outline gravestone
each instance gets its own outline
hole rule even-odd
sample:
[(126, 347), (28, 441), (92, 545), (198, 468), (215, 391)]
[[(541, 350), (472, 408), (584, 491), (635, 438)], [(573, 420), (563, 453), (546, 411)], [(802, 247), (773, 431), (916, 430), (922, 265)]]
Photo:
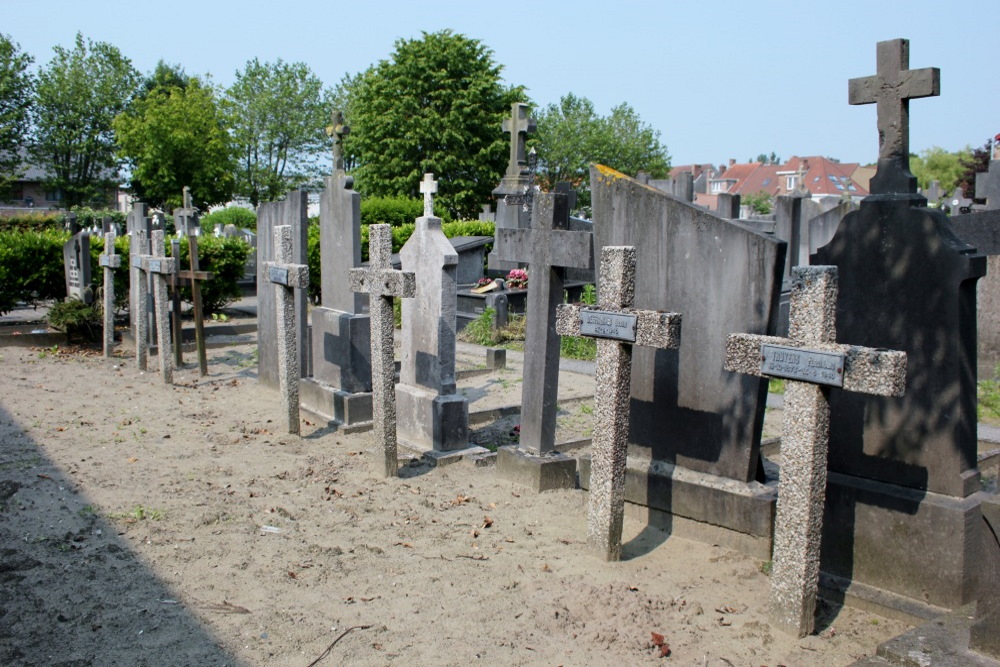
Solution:
[[(529, 115), (529, 105), (522, 103), (512, 103), (510, 118), (504, 120), (502, 126), (503, 132), (510, 134), (510, 154), (505, 174), (497, 188), (492, 191), (497, 198), (497, 209), (495, 215), (496, 229), (512, 229), (527, 228), (530, 224), (530, 210), (522, 201), (535, 185), (525, 150), (527, 134), (535, 131), (536, 123)], [(488, 267), (490, 271), (505, 274), (515, 268), (519, 268), (517, 263), (499, 260), (494, 249), (488, 256)]]
[(926, 191), (922, 191), (922, 194), (927, 198), (929, 206), (935, 208), (939, 206), (941, 200), (946, 194), (942, 189), (939, 181), (933, 179)]
[(91, 284), (90, 242), (90, 233), (86, 231), (77, 231), (63, 246), (64, 271), (67, 297), (78, 299), (84, 303), (89, 304), (93, 302), (93, 290)]
[(809, 251), (799, 256), (807, 258), (819, 248), (827, 244), (834, 236), (841, 221), (848, 213), (858, 210), (858, 205), (851, 200), (842, 200), (834, 207), (808, 220), (807, 238)]
[(741, 202), (741, 196), (737, 194), (719, 193), (717, 196), (717, 205), (716, 212), (720, 217), (733, 220), (739, 219)]
[[(141, 272), (139, 278), (140, 283), (151, 277), (153, 281), (153, 295), (158, 346), (158, 357), (161, 376), (164, 383), (172, 384), (173, 370), (170, 347), (170, 326), (167, 284), (168, 276), (176, 272), (176, 258), (166, 257), (163, 230), (154, 230), (152, 234), (151, 253), (132, 257), (133, 264), (138, 263)], [(140, 301), (149, 301), (149, 291), (140, 289)], [(136, 338), (137, 352), (140, 347), (140, 341)], [(142, 232), (138, 235), (142, 241)], [(141, 365), (140, 370), (146, 370)]]
[(859, 210), (844, 217), (833, 239), (811, 256), (811, 264), (837, 266), (841, 291), (836, 310), (838, 340), (906, 352), (909, 366), (905, 396), (898, 398), (864, 396), (831, 389), (830, 469), (822, 554), (825, 585), (838, 589), (875, 590), (883, 603), (952, 609), (974, 600), (973, 569), (978, 547), (971, 527), (980, 520), (976, 427), (976, 283), (985, 271), (985, 258), (957, 237), (946, 214), (926, 208), (908, 164), (908, 99), (938, 94), (939, 76), (936, 69), (908, 70), (908, 42), (895, 39), (877, 44), (878, 76), (850, 81), (849, 98), (852, 104), (877, 102), (880, 148), (877, 172)]
[(114, 317), (115, 305), (114, 270), (121, 267), (121, 257), (115, 253), (115, 248), (114, 244), (115, 236), (114, 232), (105, 232), (104, 237), (104, 252), (99, 257), (99, 265), (103, 268), (104, 276), (103, 318), (103, 353), (105, 358), (109, 358), (113, 355), (114, 339)]
[(198, 210), (194, 208), (191, 202), (190, 187), (184, 186), (182, 192), (183, 200), (183, 206), (173, 211), (176, 233), (180, 236), (190, 236), (199, 232), (199, 223)]
[(973, 200), (966, 198), (961, 187), (956, 187), (951, 197), (946, 200), (947, 213), (952, 216), (970, 213), (973, 205)]
[(975, 198), (984, 200), (984, 210), (991, 210), (1000, 209), (1000, 160), (991, 160), (989, 164), (988, 171), (984, 173), (977, 173), (975, 180)]
[(478, 214), (478, 220), (482, 222), (495, 222), (496, 218), (496, 214), (492, 210), (491, 204), (484, 204), (482, 207), (482, 212)]
[(1000, 364), (1000, 210), (988, 210), (955, 217), (951, 221), (952, 227), (960, 239), (975, 248), (980, 253), (986, 255), (987, 265), (986, 275), (977, 283), (977, 353), (978, 377), (982, 379), (992, 379), (995, 375), (995, 370)]
[(384, 476), (389, 477), (396, 476), (398, 467), (395, 384), (393, 297), (412, 298), (416, 292), (415, 273), (398, 271), (391, 268), (392, 242), (391, 226), (382, 224), (369, 226), (369, 268), (351, 269), (350, 276), (352, 290), (369, 294), (372, 350), (371, 355), (372, 371), (373, 423), (374, 441), (382, 446), (384, 458)]
[(906, 377), (906, 353), (835, 344), (836, 332), (837, 269), (833, 267), (797, 267), (793, 270), (789, 338), (733, 333), (727, 340), (725, 370), (757, 376), (786, 378), (786, 384), (781, 449), (781, 470), (775, 529), (771, 586), (771, 623), (800, 638), (813, 633), (820, 563), (820, 545), (827, 473), (828, 432), (830, 421), (828, 387), (840, 387), (847, 391), (888, 396), (902, 396)]
[(434, 213), (433, 208), (433, 196), (437, 191), (438, 182), (433, 179), (433, 174), (425, 172), (424, 177), (419, 186), (420, 193), (422, 194), (424, 202), (424, 217), (433, 217)]
[(415, 297), (402, 302), (402, 345), (400, 381), (396, 389), (398, 439), (403, 444), (415, 450), (451, 451), (468, 447), (468, 400), (457, 393), (455, 371), (457, 291), (457, 253), (441, 230), (441, 219), (423, 215), (416, 222), (416, 228), (399, 253), (403, 270), (414, 274), (419, 289)]
[(625, 482), (629, 421), (629, 390), (631, 378), (632, 346), (637, 345), (665, 349), (678, 347), (680, 338), (681, 314), (632, 309), (635, 288), (636, 254), (634, 246), (605, 246), (602, 252), (597, 307), (561, 304), (557, 308), (557, 332), (561, 335), (583, 336), (597, 338), (597, 361), (595, 381), (595, 410), (588, 518), (588, 545), (609, 562), (620, 560), (625, 498)]
[(301, 375), (301, 365), (299, 361), (299, 345), (294, 292), (306, 290), (309, 284), (309, 270), (306, 264), (294, 263), (290, 261), (293, 254), (293, 238), (292, 227), (288, 225), (277, 225), (273, 231), (273, 237), (275, 260), (261, 263), (269, 284), (274, 284), (277, 321), (276, 333), (278, 353), (279, 386), (282, 397), (288, 432), (295, 435), (300, 434), (299, 382)]
[(493, 253), (501, 260), (526, 263), (528, 267), (528, 295), (521, 411), (520, 440), (518, 446), (505, 448), (498, 460), (500, 474), (541, 490), (575, 486), (575, 460), (555, 452), (555, 429), (558, 406), (558, 380), (560, 352), (560, 338), (555, 328), (556, 306), (562, 302), (568, 267), (592, 269), (594, 265), (593, 233), (569, 231), (568, 196), (559, 193), (539, 194), (534, 225), (531, 229), (498, 229)]

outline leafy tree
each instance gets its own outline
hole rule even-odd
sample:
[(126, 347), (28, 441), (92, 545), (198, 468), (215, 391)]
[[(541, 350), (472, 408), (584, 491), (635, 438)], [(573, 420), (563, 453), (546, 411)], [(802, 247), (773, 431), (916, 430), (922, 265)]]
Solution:
[(213, 89), (196, 77), (187, 78), (184, 82), (172, 77), (163, 77), (163, 83), (153, 87), (114, 120), (114, 125), (120, 154), (131, 166), (131, 185), (134, 195), (153, 206), (169, 209), (182, 205), (182, 187), (190, 186), (193, 203), (200, 208), (224, 202), (231, 198), (236, 167), (233, 145)]
[(160, 60), (155, 68), (142, 82), (140, 91), (136, 97), (143, 99), (155, 90), (162, 88), (186, 88), (192, 79), (179, 64), (171, 65)]
[(421, 39), (397, 40), (392, 56), (351, 80), (351, 98), (346, 108), (352, 131), (345, 142), (345, 153), (357, 156), (356, 176), (359, 191), (368, 196), (415, 196), (419, 190), (419, 182), (425, 172), (433, 172), (440, 183), (436, 204), (456, 218), (472, 216), (488, 198), (505, 170), (509, 143), (501, 129), (502, 119), (510, 113), (511, 103), (523, 98), (523, 88), (503, 86), (500, 79), (501, 67), (494, 62), (492, 51), (477, 40), (447, 30), (422, 34)]
[(989, 165), (993, 151), (993, 139), (988, 139), (983, 147), (971, 150), (969, 154), (962, 159), (962, 164), (963, 170), (958, 179), (958, 187), (962, 188), (966, 197), (970, 199), (974, 199), (975, 193), (975, 174), (988, 171)]
[(33, 59), (20, 51), (20, 47), (7, 36), (0, 33), (0, 198), (9, 196), (10, 182), (18, 177), (23, 161), (20, 149), (27, 141), (34, 82), (33, 78), (27, 70)]
[(755, 193), (747, 194), (742, 197), (742, 204), (749, 206), (752, 212), (756, 214), (765, 215), (771, 213), (773, 206), (772, 198), (770, 194), (762, 190)]
[(330, 144), (324, 130), (329, 123), (330, 93), (324, 90), (321, 82), (304, 62), (286, 63), (279, 59), (274, 63), (261, 63), (255, 58), (247, 62), (243, 70), (237, 72), (234, 84), (228, 89), (225, 99), (237, 152), (236, 193), (248, 198), (255, 208), (262, 201), (274, 201), (290, 190), (309, 182), (320, 173), (318, 159)]
[(766, 165), (776, 165), (781, 164), (781, 159), (773, 150), (769, 155), (762, 153), (753, 159), (749, 159), (748, 162), (757, 162)]
[(125, 109), (136, 92), (140, 77), (128, 58), (124, 57), (117, 48), (107, 43), (87, 40), (77, 32), (75, 46), (72, 51), (56, 45), (54, 57), (38, 76), (36, 102), (33, 115), (35, 138), (32, 155), (37, 164), (48, 171), (50, 176), (44, 183), (49, 190), (61, 190), (66, 206), (105, 200), (107, 189), (116, 185), (118, 168), (112, 124), (114, 118)]
[(956, 186), (965, 169), (962, 162), (971, 157), (973, 151), (969, 147), (953, 153), (936, 146), (922, 151), (917, 155), (910, 154), (910, 170), (917, 177), (919, 187), (927, 189), (932, 181), (937, 180), (945, 192), (951, 192)]

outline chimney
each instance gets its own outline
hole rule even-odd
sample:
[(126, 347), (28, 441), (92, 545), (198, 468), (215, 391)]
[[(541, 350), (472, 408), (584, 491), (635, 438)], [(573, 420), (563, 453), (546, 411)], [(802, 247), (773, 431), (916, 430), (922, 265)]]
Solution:
[(736, 161), (735, 159), (731, 158), (729, 160), (729, 164), (730, 168), (731, 166), (735, 165)]

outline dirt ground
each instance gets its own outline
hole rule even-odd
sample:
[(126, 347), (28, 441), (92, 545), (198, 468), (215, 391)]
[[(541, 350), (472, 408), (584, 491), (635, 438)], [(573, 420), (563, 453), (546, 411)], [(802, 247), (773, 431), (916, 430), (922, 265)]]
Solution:
[[(369, 434), (343, 435), (304, 421), (302, 438), (281, 433), (279, 396), (256, 383), (253, 345), (211, 350), (209, 376), (200, 379), (192, 364), (176, 373), (173, 387), (161, 384), (153, 357), (148, 372), (138, 373), (131, 358), (27, 348), (0, 348), (0, 665), (445, 665), (492, 664), (585, 665), (628, 664), (722, 665), (847, 665), (907, 626), (866, 612), (822, 605), (818, 634), (798, 641), (769, 628), (767, 618), (768, 578), (762, 563), (722, 547), (690, 542), (627, 519), (624, 562), (605, 564), (585, 549), (586, 494), (579, 490), (533, 494), (499, 479), (494, 468), (461, 463), (435, 469), (418, 459), (402, 462), (400, 477), (385, 480)], [(496, 386), (519, 393), (516, 372), (480, 375), (463, 384), (474, 403)], [(561, 416), (566, 433), (586, 434), (586, 402), (570, 405)], [(655, 632), (670, 649), (667, 658), (651, 642)], [(513, 430), (503, 423), (490, 438)]]

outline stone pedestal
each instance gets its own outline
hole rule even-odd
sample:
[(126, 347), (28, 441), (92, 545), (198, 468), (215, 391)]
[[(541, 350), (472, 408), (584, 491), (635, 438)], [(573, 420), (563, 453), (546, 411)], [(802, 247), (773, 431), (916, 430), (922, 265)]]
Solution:
[(498, 448), (497, 466), (504, 478), (536, 492), (560, 489), (569, 489), (576, 488), (576, 459), (555, 451), (542, 455), (513, 446)]

